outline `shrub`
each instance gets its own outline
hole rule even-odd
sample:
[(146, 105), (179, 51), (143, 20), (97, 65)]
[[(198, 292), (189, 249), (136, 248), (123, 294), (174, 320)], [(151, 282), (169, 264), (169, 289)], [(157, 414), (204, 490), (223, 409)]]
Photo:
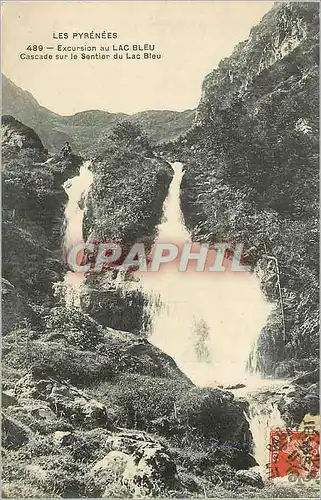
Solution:
[(52, 498), (52, 495), (49, 493), (47, 493), (42, 489), (36, 486), (27, 483), (23, 480), (19, 480), (10, 482), (11, 483), (3, 483), (2, 492), (2, 497), (5, 498)]
[(78, 385), (89, 385), (96, 381), (108, 379), (109, 380), (114, 376), (115, 368), (115, 361), (110, 357), (98, 355), (88, 351), (80, 350), (74, 347), (67, 347), (55, 342), (50, 342), (22, 340), (5, 345), (6, 353), (4, 357), (6, 362), (9, 367), (19, 366), (26, 371), (33, 371), (37, 376), (46, 377), (51, 377), (61, 380), (68, 380), (72, 383)]
[[(202, 444), (199, 440), (196, 447), (192, 441), (188, 446), (171, 448), (171, 452), (175, 462), (183, 467), (188, 471), (193, 471), (210, 479), (215, 482), (219, 476), (224, 477), (226, 481), (231, 479), (230, 473), (232, 469), (246, 469), (256, 464), (251, 456), (243, 451), (231, 448), (221, 448), (217, 447), (213, 448), (208, 447), (204, 440)], [(214, 479), (214, 471), (217, 471)]]
[(70, 455), (62, 455), (60, 456), (47, 456), (40, 459), (38, 463), (44, 472), (43, 477), (39, 477), (39, 486), (55, 495), (60, 495), (67, 497), (77, 498), (87, 496), (88, 485), (85, 479), (85, 468), (75, 462)]
[(63, 306), (51, 308), (48, 316), (46, 318), (46, 331), (66, 333), (69, 343), (74, 345), (81, 349), (93, 350), (103, 339), (102, 327), (94, 320), (89, 315), (85, 314), (79, 309), (75, 307), (69, 308)]
[(70, 453), (74, 460), (82, 462), (88, 462), (97, 461), (101, 459), (111, 450), (106, 444), (106, 440), (110, 434), (107, 430), (99, 428), (84, 432), (74, 432), (74, 440), (69, 448)]
[(123, 374), (118, 378), (116, 383), (110, 384), (105, 384), (98, 389), (102, 402), (105, 398), (107, 403), (112, 403), (119, 408), (118, 420), (118, 424), (131, 428), (148, 430), (153, 431), (157, 425), (154, 421), (164, 417), (172, 418), (175, 411), (174, 404), (180, 394), (186, 390), (189, 384), (184, 380), (153, 377), (145, 375), (139, 375), (134, 374)]
[(203, 436), (208, 439), (216, 439), (220, 441), (230, 440), (233, 438), (237, 441), (242, 441), (244, 438), (244, 434), (248, 429), (248, 425), (244, 417), (242, 409), (233, 402), (233, 395), (216, 389), (192, 387), (187, 391), (185, 391), (177, 401), (178, 417), (180, 422), (185, 426), (192, 429)]

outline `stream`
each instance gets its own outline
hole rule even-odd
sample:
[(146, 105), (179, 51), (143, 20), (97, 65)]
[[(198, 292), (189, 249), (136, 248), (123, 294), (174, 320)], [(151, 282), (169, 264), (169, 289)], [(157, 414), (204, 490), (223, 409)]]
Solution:
[[(149, 333), (149, 341), (172, 357), (183, 372), (197, 385), (203, 387), (230, 387), (236, 397), (245, 397), (249, 403), (248, 420), (254, 443), (253, 452), (262, 475), (266, 476), (265, 465), (268, 460), (267, 442), (269, 429), (285, 425), (276, 405), (276, 395), (287, 382), (262, 379), (258, 373), (250, 374), (246, 369), (249, 356), (255, 347), (259, 332), (263, 328), (272, 309), (271, 304), (267, 303), (261, 291), (259, 279), (251, 272), (198, 272), (189, 268), (184, 272), (179, 272), (176, 265), (168, 265), (157, 272), (137, 272), (138, 284), (149, 298), (148, 312), (151, 319), (151, 327)], [(65, 182), (64, 187), (69, 199), (65, 211), (65, 233), (64, 248), (66, 253), (75, 245), (83, 242), (83, 219), (86, 208), (86, 199), (94, 178), (90, 170), (91, 161), (85, 161), (80, 170), (79, 175)], [(171, 166), (174, 173), (164, 205), (162, 220), (157, 229), (157, 235), (154, 246), (159, 242), (180, 244), (191, 243), (190, 233), (186, 229), (180, 207), (180, 185), (184, 174), (182, 162), (173, 162)], [(63, 282), (66, 286), (66, 306), (80, 307), (80, 289), (84, 279), (84, 274), (67, 271)], [(243, 384), (240, 389), (232, 389), (234, 384)]]
[[(262, 475), (267, 476), (265, 465), (268, 461), (269, 430), (274, 427), (285, 427), (284, 422), (276, 405), (278, 393), (287, 382), (280, 380), (268, 380), (261, 378), (259, 373), (248, 373), (247, 368), (248, 357), (255, 347), (260, 330), (264, 327), (272, 307), (265, 299), (261, 290), (259, 279), (251, 272), (199, 272), (188, 268), (187, 272), (179, 272), (176, 266), (165, 266), (161, 273), (141, 273), (140, 277), (143, 289), (150, 298), (150, 314), (153, 319), (149, 340), (173, 358), (184, 373), (197, 385), (203, 387), (232, 387), (239, 383), (246, 386), (241, 388), (232, 390), (236, 397), (245, 397), (249, 403), (249, 412), (247, 416), (254, 443), (253, 453)], [(174, 174), (164, 206), (162, 221), (158, 228), (155, 246), (159, 242), (174, 243), (178, 245), (191, 241), (180, 207), (180, 185), (184, 174), (182, 162), (171, 163)]]
[[(90, 169), (91, 161), (89, 160), (84, 162), (79, 171), (78, 175), (66, 181), (63, 185), (64, 190), (68, 196), (68, 201), (65, 210), (65, 230), (63, 246), (64, 250), (64, 255), (67, 256), (68, 252), (75, 246), (84, 242), (83, 233), (83, 221), (86, 208), (86, 204), (87, 196), (93, 181), (93, 175)], [(75, 306), (80, 308), (80, 287), (84, 280), (84, 273), (79, 273), (71, 271), (67, 271), (64, 279), (65, 291), (65, 302), (67, 307)]]

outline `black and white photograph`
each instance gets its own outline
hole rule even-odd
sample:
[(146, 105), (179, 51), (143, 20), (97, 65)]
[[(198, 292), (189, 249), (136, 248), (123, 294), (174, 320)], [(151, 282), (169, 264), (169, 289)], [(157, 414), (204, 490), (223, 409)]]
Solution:
[(1, 121), (2, 227), (2, 498), (255, 498), (319, 498), (320, 464), (319, 355), (319, 2), (298, 1), (186, 0), (1, 1), (2, 94)]

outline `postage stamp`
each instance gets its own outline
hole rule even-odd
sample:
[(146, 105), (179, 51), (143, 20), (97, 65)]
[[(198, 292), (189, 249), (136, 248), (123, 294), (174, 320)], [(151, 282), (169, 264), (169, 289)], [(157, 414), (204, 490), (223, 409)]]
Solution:
[(269, 464), (270, 478), (273, 479), (278, 477), (293, 476), (308, 478), (318, 478), (320, 470), (320, 455), (319, 451), (320, 439), (319, 431), (312, 426), (308, 426), (301, 430), (294, 430), (287, 428), (279, 428), (271, 430), (268, 448), (269, 450)]

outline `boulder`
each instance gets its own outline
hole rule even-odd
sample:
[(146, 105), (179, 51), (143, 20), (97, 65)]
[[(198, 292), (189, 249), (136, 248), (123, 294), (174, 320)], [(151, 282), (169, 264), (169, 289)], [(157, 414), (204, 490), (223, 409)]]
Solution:
[(57, 416), (55, 414), (51, 409), (48, 403), (41, 401), (36, 400), (32, 401), (28, 401), (22, 406), (18, 406), (12, 407), (8, 410), (12, 416), (16, 415), (27, 416), (31, 417), (36, 421), (46, 423), (57, 420)]
[(52, 379), (38, 380), (32, 375), (28, 374), (17, 382), (14, 390), (19, 402), (25, 404), (32, 399), (36, 399), (47, 402), (52, 410), (57, 416), (66, 418), (71, 422), (89, 428), (110, 426), (110, 420), (107, 414), (107, 410), (105, 406), (92, 398), (84, 392), (67, 383), (61, 383)]
[(236, 478), (241, 484), (246, 485), (252, 486), (258, 488), (263, 488), (264, 486), (263, 480), (261, 476), (258, 472), (249, 470), (238, 470), (235, 475)]
[(124, 487), (126, 492), (136, 497), (152, 496), (162, 491), (167, 487), (171, 487), (177, 478), (176, 466), (167, 449), (157, 441), (150, 436), (143, 432), (121, 432), (113, 435), (108, 438), (106, 444), (113, 448), (106, 456), (92, 467), (90, 474), (95, 476), (106, 489), (104, 496), (108, 496), (110, 492), (108, 484), (116, 480), (120, 489)]
[(106, 474), (109, 475), (110, 473), (119, 478), (124, 473), (127, 463), (129, 459), (129, 455), (120, 451), (111, 451), (101, 460), (96, 463), (92, 468), (90, 472), (93, 474), (97, 475), (97, 474), (101, 476)]
[(11, 406), (15, 406), (19, 404), (18, 401), (15, 396), (13, 390), (8, 390), (6, 391), (2, 391), (2, 398), (1, 396), (2, 407), (3, 409), (7, 408)]
[(28, 437), (27, 430), (22, 424), (6, 416), (6, 415), (2, 414), (2, 445), (6, 448), (18, 448), (24, 444), (28, 441)]
[(245, 417), (243, 408), (239, 405), (232, 392), (209, 387), (203, 388), (197, 387), (193, 387), (182, 394), (176, 401), (177, 414), (181, 424), (187, 427), (195, 429), (207, 439), (212, 440), (242, 442), (250, 440), (249, 425)]
[(147, 442), (152, 443), (158, 442), (152, 438), (147, 434), (143, 432), (133, 432), (121, 432), (111, 436), (108, 438), (106, 444), (113, 450), (120, 451), (129, 454), (133, 453), (136, 449), (142, 445)]
[(302, 385), (307, 384), (312, 384), (317, 383), (319, 382), (320, 374), (319, 368), (316, 369), (298, 377), (291, 381), (294, 384)]
[(288, 426), (293, 427), (300, 423), (305, 415), (309, 413), (315, 415), (319, 413), (319, 396), (316, 392), (316, 386), (313, 384), (306, 388), (298, 385), (291, 385), (288, 391), (284, 391), (283, 395), (278, 403), (278, 407), (281, 414)]
[(34, 148), (38, 150), (43, 151), (44, 147), (40, 139), (33, 129), (25, 125), (21, 122), (17, 120), (12, 116), (8, 115), (4, 115), (2, 118), (2, 125), (1, 123), (3, 147), (8, 146), (14, 148), (18, 150), (24, 148)]
[(49, 403), (38, 400), (32, 400), (28, 401), (25, 401), (23, 405), (19, 406), (10, 406), (7, 410), (7, 416), (21, 422), (33, 431), (38, 432), (43, 435), (47, 435), (59, 430), (60, 431), (68, 431), (72, 430), (72, 425), (68, 422), (58, 417), (51, 409)]
[(51, 409), (48, 403), (40, 402), (38, 404), (34, 404), (34, 405), (25, 407), (26, 410), (30, 412), (32, 416), (38, 420), (48, 421), (55, 420), (57, 418), (55, 414)]
[(130, 457), (127, 463), (123, 476), (123, 483), (134, 497), (151, 496), (158, 494), (167, 487), (171, 487), (177, 480), (177, 475), (176, 466), (167, 449), (158, 443), (148, 443), (146, 442), (139, 447)]
[(226, 390), (231, 390), (238, 389), (246, 387), (245, 384), (241, 383), (236, 383), (238, 384), (230, 385), (225, 385), (227, 386), (222, 385), (218, 385), (219, 388)]
[(55, 444), (61, 447), (70, 445), (74, 441), (74, 437), (72, 433), (68, 431), (57, 431), (54, 433), (53, 440), (54, 444)]

